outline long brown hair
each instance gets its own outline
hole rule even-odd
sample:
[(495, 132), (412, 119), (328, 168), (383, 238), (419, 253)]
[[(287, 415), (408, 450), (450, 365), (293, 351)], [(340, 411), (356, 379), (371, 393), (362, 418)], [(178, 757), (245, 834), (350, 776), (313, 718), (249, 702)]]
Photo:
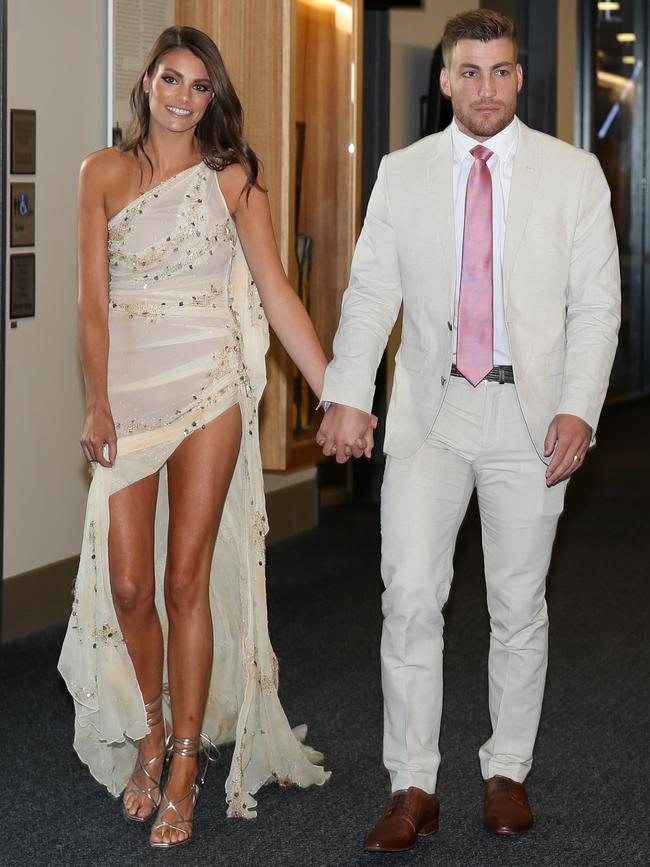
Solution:
[(203, 31), (187, 26), (172, 26), (162, 32), (153, 46), (131, 92), (130, 103), (134, 117), (126, 139), (119, 147), (123, 151), (132, 151), (137, 158), (141, 154), (146, 158), (153, 171), (153, 167), (144, 147), (149, 130), (150, 116), (149, 99), (144, 90), (145, 76), (152, 77), (162, 57), (174, 49), (188, 49), (205, 65), (214, 95), (194, 132), (204, 163), (216, 172), (233, 163), (239, 163), (244, 169), (248, 178), (247, 191), (257, 184), (259, 169), (258, 158), (243, 136), (243, 110), (216, 44)]

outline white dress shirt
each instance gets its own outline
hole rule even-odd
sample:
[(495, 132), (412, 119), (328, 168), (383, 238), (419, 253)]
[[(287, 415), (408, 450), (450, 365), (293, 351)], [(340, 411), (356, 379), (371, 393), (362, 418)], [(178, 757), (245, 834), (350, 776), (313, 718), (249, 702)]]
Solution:
[[(487, 163), (492, 178), (493, 224), (493, 362), (495, 366), (512, 364), (510, 349), (505, 320), (503, 289), (503, 258), (507, 209), (512, 178), (513, 166), (519, 135), (518, 122), (516, 116), (509, 125), (492, 138), (480, 143), (460, 131), (454, 118), (452, 122), (453, 171), (453, 188), (457, 268), (454, 315), (454, 348), (457, 340), (457, 329), (464, 228), (466, 191), (469, 174), (474, 161), (470, 151), (479, 143), (493, 152)], [(454, 364), (456, 360), (456, 353), (454, 349)]]

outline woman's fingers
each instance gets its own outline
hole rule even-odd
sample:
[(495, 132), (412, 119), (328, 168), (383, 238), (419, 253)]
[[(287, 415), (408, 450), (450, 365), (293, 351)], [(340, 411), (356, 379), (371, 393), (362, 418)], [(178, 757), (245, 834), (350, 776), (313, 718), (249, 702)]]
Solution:
[(112, 467), (114, 463), (117, 452), (117, 441), (115, 435), (104, 438), (100, 435), (93, 435), (89, 437), (83, 437), (81, 441), (81, 446), (85, 459), (90, 463), (96, 462), (105, 467)]
[(115, 436), (111, 437), (107, 442), (108, 449), (107, 450), (109, 463), (113, 467), (117, 453), (117, 441)]
[(101, 465), (105, 467), (111, 467), (113, 463), (109, 460), (110, 454), (108, 441), (102, 437), (96, 437), (93, 441), (93, 451), (95, 456), (95, 460)]
[(88, 463), (95, 461), (93, 454), (91, 450), (90, 444), (86, 443), (86, 441), (82, 439), (81, 442), (81, 447), (85, 458)]

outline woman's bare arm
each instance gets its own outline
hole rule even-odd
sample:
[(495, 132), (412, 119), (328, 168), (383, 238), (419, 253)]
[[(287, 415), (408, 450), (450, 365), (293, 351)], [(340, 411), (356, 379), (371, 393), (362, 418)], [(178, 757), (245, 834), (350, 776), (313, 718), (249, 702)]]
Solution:
[(250, 271), (259, 291), (265, 313), (271, 327), (315, 394), (320, 398), (327, 361), (311, 321), (298, 296), (289, 283), (279, 256), (272, 225), (268, 196), (264, 191), (256, 187), (246, 196), (245, 188), (246, 176), (240, 165), (231, 165), (218, 175), (227, 202), (235, 220), (238, 233)]
[[(85, 384), (86, 416), (81, 442), (87, 461), (95, 460), (104, 466), (112, 466), (116, 453), (116, 434), (107, 392), (107, 374), (109, 339), (108, 334), (108, 233), (104, 199), (104, 191), (108, 175), (112, 174), (108, 165), (109, 158), (105, 151), (89, 156), (83, 163), (80, 174), (78, 220), (79, 275), (78, 324), (80, 352)], [(108, 460), (103, 453), (104, 443), (108, 443)]]

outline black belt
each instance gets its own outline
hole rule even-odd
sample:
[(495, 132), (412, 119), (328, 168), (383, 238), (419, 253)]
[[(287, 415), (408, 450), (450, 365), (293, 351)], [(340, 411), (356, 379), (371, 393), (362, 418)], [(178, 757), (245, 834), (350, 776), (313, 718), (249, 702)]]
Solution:
[[(494, 366), (486, 375), (483, 379), (490, 381), (495, 381), (501, 384), (509, 383), (510, 384), (514, 384), (513, 366), (505, 365)], [(451, 375), (454, 376), (463, 377), (463, 375), (454, 364), (451, 369)]]

